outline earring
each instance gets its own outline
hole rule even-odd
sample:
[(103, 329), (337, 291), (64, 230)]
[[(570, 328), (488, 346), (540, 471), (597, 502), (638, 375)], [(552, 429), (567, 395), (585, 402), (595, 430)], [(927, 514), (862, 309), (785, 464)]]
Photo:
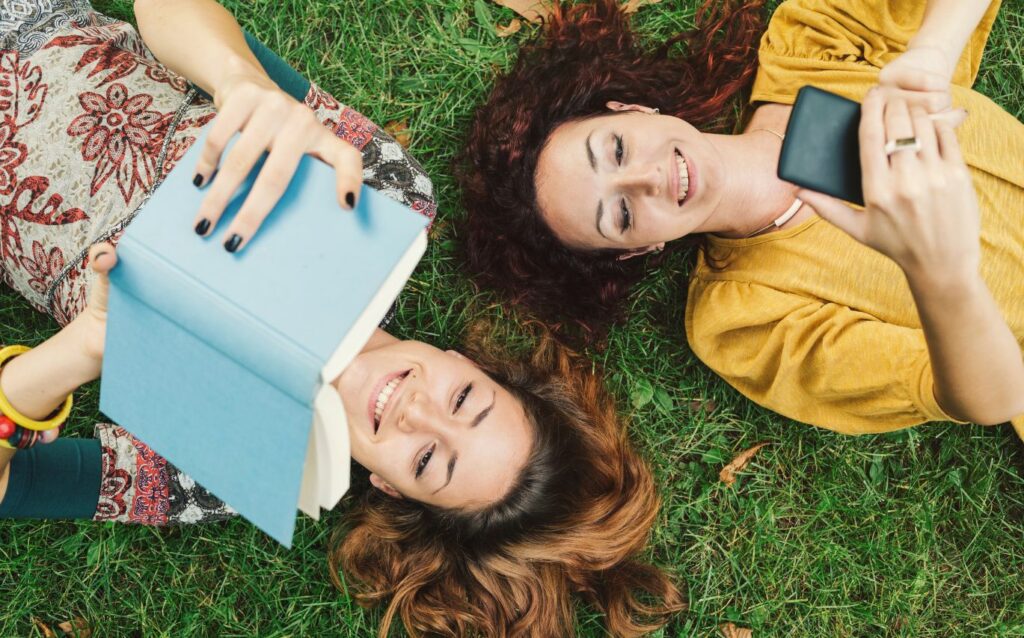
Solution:
[(658, 248), (654, 248), (651, 252), (653, 255), (657, 255), (662, 253), (664, 249), (664, 247), (656, 247)]
[(660, 114), (660, 109), (658, 108), (654, 108), (653, 110), (653, 114), (658, 115), (656, 114)]

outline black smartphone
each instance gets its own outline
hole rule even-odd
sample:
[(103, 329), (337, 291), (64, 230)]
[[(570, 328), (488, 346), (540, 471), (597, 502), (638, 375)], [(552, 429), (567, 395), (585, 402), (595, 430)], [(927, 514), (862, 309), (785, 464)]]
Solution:
[(859, 205), (864, 206), (858, 138), (861, 108), (859, 103), (812, 86), (804, 86), (799, 92), (791, 113), (779, 161), (777, 174), (782, 179), (812, 190), (822, 192)]

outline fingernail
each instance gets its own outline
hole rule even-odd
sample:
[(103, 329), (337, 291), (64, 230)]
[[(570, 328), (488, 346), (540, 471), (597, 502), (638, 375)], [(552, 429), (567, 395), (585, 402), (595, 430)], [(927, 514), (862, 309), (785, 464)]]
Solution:
[(346, 193), (345, 198), (346, 203), (349, 208), (354, 208), (355, 204), (355, 198), (354, 193), (350, 191)]
[(202, 236), (206, 234), (210, 227), (210, 222), (207, 218), (203, 218), (197, 223), (195, 227), (195, 231), (198, 235)]
[(197, 173), (194, 177), (192, 181), (193, 185), (197, 188), (201, 187), (202, 183), (203, 183), (203, 179), (202, 175)]
[(236, 252), (238, 248), (242, 241), (242, 237), (237, 234), (232, 234), (228, 241), (224, 245), (225, 249), (230, 253)]

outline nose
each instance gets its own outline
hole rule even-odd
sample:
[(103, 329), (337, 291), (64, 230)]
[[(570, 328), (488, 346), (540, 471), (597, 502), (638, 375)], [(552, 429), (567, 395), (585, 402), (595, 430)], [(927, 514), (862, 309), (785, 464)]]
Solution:
[(427, 394), (417, 390), (412, 392), (398, 422), (399, 429), (406, 433), (425, 432), (431, 432), (436, 433), (452, 425), (445, 417), (444, 411), (438, 408)]
[(616, 186), (622, 192), (633, 195), (650, 195), (655, 196), (659, 194), (663, 183), (662, 171), (660, 167), (652, 163), (646, 164), (635, 164), (616, 174)]

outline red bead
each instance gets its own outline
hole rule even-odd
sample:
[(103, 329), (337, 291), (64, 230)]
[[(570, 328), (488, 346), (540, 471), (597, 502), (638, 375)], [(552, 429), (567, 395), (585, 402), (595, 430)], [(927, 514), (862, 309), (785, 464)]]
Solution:
[(6, 416), (0, 415), (0, 439), (8, 439), (14, 434), (16, 426), (14, 422)]

